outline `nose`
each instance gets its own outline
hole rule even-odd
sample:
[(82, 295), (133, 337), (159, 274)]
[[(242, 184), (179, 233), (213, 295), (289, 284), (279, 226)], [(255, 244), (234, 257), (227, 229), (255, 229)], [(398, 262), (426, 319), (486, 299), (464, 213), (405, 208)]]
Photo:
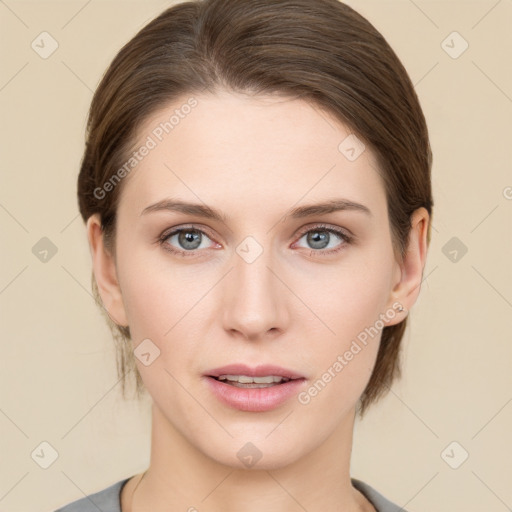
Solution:
[(277, 335), (287, 328), (288, 314), (285, 305), (286, 299), (285, 295), (286, 287), (276, 275), (280, 272), (275, 269), (269, 251), (264, 250), (254, 261), (246, 260), (237, 253), (233, 255), (233, 261), (234, 267), (226, 277), (222, 295), (223, 299), (222, 310), (224, 328), (230, 335), (255, 341)]

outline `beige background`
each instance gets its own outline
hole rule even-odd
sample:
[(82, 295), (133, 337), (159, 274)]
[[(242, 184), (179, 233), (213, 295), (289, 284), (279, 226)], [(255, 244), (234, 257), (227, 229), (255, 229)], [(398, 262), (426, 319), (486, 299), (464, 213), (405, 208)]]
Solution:
[[(366, 481), (410, 512), (499, 512), (512, 509), (512, 364), (512, 167), (511, 163), (512, 77), (512, 1), (353, 0), (348, 2), (383, 33), (404, 63), (416, 87), (429, 124), (434, 155), (433, 177), (435, 208), (433, 237), (420, 298), (411, 312), (403, 353), (404, 377), (356, 428), (351, 475)], [(149, 402), (122, 401), (115, 369), (111, 336), (90, 295), (90, 258), (84, 227), (77, 210), (76, 179), (82, 151), (86, 113), (96, 84), (119, 48), (144, 24), (171, 3), (164, 1), (88, 1), (32, 2), (0, 0), (0, 66), (1, 154), (0, 223), (2, 234), (0, 297), (2, 330), (0, 420), (0, 511), (49, 511), (145, 469), (149, 459)], [(60, 46), (45, 60), (30, 45), (45, 30)], [(58, 251), (44, 263), (31, 251), (43, 236), (50, 239)], [(40, 467), (37, 455), (44, 440), (58, 452), (58, 457), (47, 470)], [(464, 244), (468, 252), (453, 262), (453, 243)], [(449, 56), (462, 50), (463, 40), (450, 34), (456, 30), (470, 46), (457, 59)], [(456, 469), (449, 466), (460, 462), (465, 449), (470, 457)]]

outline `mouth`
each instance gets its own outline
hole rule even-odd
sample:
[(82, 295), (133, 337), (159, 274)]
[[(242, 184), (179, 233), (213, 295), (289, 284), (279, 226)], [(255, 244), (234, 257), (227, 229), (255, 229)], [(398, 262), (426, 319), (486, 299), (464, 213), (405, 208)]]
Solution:
[(304, 376), (290, 369), (268, 364), (260, 365), (256, 367), (251, 367), (244, 364), (235, 363), (214, 369), (207, 372), (205, 376), (227, 385), (235, 387), (251, 389), (256, 388), (263, 388), (280, 386), (294, 380), (305, 380)]
[(203, 376), (212, 395), (222, 403), (230, 408), (246, 412), (264, 412), (273, 410), (290, 402), (306, 385), (306, 377), (294, 371), (273, 365), (263, 365), (256, 367), (251, 367), (241, 364), (232, 364), (206, 372)]
[(265, 388), (280, 385), (295, 379), (286, 378), (286, 377), (270, 375), (271, 376), (254, 377), (243, 375), (221, 375), (217, 377), (211, 376), (208, 377), (232, 386), (242, 388)]
[(236, 382), (244, 384), (278, 384), (282, 382), (297, 379), (304, 378), (304, 376), (293, 370), (269, 364), (264, 364), (254, 367), (239, 363), (234, 363), (210, 370), (204, 375), (210, 377), (230, 383)]

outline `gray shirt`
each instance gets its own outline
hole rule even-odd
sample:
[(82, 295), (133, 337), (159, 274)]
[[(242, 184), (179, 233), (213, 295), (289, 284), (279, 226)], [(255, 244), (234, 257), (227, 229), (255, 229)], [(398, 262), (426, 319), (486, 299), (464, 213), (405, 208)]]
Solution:
[[(56, 512), (121, 512), (120, 497), (120, 493), (124, 485), (131, 477), (119, 481), (103, 490), (85, 497), (77, 500), (55, 511)], [(361, 492), (372, 504), (378, 512), (408, 512), (391, 502), (370, 486), (362, 481), (352, 478), (351, 481), (353, 486)]]

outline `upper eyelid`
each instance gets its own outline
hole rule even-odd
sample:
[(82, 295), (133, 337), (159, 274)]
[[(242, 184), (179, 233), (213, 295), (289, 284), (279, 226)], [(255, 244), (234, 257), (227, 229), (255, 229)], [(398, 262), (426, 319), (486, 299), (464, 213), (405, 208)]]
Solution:
[(311, 226), (307, 226), (302, 229), (298, 232), (301, 236), (310, 231), (318, 230), (319, 231), (323, 230), (330, 231), (340, 232), (348, 237), (354, 236), (351, 231), (346, 228), (341, 227), (328, 224), (329, 223), (318, 223)]
[(186, 225), (184, 226), (179, 226), (165, 230), (162, 234), (160, 238), (168, 238), (183, 231), (197, 231), (208, 236), (213, 242), (214, 237), (210, 234), (208, 229), (204, 227), (196, 225)]

